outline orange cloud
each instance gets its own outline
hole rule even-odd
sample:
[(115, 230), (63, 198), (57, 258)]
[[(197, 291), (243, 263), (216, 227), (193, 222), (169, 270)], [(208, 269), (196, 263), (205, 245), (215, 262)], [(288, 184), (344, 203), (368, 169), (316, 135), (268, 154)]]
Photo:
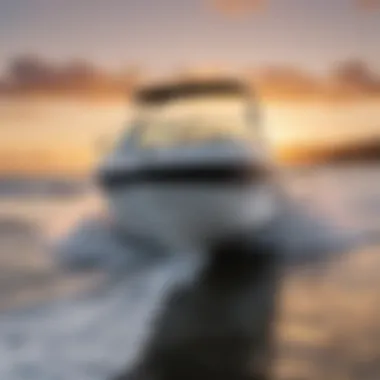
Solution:
[(238, 15), (246, 13), (257, 10), (265, 4), (266, 0), (209, 0), (213, 8), (220, 13), (227, 15)]

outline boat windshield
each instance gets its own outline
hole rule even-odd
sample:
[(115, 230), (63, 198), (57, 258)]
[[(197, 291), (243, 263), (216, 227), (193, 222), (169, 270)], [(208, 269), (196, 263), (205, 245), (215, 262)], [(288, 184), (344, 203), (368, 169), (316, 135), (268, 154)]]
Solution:
[(138, 130), (136, 143), (142, 147), (169, 147), (223, 140), (252, 140), (257, 138), (257, 121), (252, 116), (251, 107), (245, 98), (237, 96), (206, 96), (173, 100), (163, 104), (146, 106), (139, 110), (137, 120)]

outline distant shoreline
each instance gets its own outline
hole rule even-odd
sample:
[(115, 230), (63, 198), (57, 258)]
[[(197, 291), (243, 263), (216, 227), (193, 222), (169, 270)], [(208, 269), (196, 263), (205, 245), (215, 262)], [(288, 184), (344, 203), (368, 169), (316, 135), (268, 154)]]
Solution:
[(324, 164), (347, 163), (359, 163), (380, 162), (380, 136), (378, 137), (363, 139), (354, 143), (347, 143), (324, 145), (287, 146), (279, 147), (275, 153), (277, 159), (280, 163), (283, 162), (291, 164)]
[[(276, 147), (272, 149), (275, 162), (280, 166), (293, 167), (304, 167), (316, 165), (363, 164), (380, 163), (380, 138), (377, 139), (362, 141), (355, 144), (343, 144), (339, 146), (290, 146)], [(96, 164), (97, 163), (93, 162), (74, 167), (51, 163), (49, 167), (45, 167), (41, 164), (36, 168), (28, 167), (24, 165), (19, 167), (0, 168), (0, 184), (3, 179), (17, 180), (30, 179), (38, 179), (56, 181), (64, 181), (68, 179), (87, 180), (92, 177)]]
[[(76, 91), (71, 93), (69, 92), (31, 92), (9, 94), (0, 92), (0, 101), (16, 101), (47, 102), (54, 101), (81, 102), (99, 104), (105, 104), (124, 103), (127, 105), (131, 103), (131, 94), (119, 92), (109, 93), (96, 93)], [(343, 93), (336, 95), (321, 94), (309, 93), (311, 94), (303, 93), (299, 94), (295, 93), (286, 93), (278, 94), (270, 92), (262, 92), (258, 91), (257, 96), (257, 101), (265, 103), (281, 103), (292, 104), (313, 103), (329, 105), (335, 105), (339, 104), (346, 105), (359, 102), (371, 102), (380, 101), (380, 93), (373, 94), (351, 93)]]

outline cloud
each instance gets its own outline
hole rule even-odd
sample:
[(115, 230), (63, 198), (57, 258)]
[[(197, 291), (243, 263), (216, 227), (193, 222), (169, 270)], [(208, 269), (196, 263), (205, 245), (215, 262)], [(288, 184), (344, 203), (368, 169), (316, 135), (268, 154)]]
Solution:
[[(277, 0), (207, 0), (212, 5), (213, 9), (224, 15), (237, 15), (246, 14), (261, 9), (266, 3), (270, 1), (274, 2)], [(380, 0), (345, 0), (353, 5), (357, 8), (367, 10), (380, 10)]]
[(265, 4), (266, 0), (208, 0), (211, 5), (213, 9), (224, 15), (239, 15), (255, 11), (261, 8)]
[(355, 0), (357, 6), (362, 9), (367, 9), (371, 10), (380, 9), (380, 0)]

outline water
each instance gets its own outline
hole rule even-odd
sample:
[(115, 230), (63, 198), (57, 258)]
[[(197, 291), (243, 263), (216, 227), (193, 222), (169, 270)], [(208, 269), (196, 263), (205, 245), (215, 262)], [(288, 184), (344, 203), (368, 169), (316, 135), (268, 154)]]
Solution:
[[(63, 308), (66, 312), (53, 320), (40, 315), (37, 319), (30, 314), (21, 315), (6, 343), (0, 346), (7, 361), (0, 361), (0, 369), (11, 366), (18, 368), (8, 380), (17, 380), (34, 373), (39, 380), (54, 380), (34, 365), (40, 354), (39, 347), (24, 343), (32, 336), (46, 340), (56, 335), (56, 329), (62, 332), (59, 339), (50, 342), (56, 353), (64, 352), (67, 346), (76, 358), (78, 368), (89, 367), (88, 378), (106, 380), (111, 368), (116, 371), (124, 361), (123, 352), (129, 332), (125, 322), (125, 313), (134, 308), (122, 303), (117, 306), (124, 293), (123, 288), (116, 287), (108, 299), (101, 296), (81, 301), (70, 301), (70, 297), (90, 288), (100, 280), (96, 277), (74, 276), (60, 273), (52, 262), (45, 243), (61, 236), (80, 218), (101, 209), (102, 202), (98, 194), (90, 187), (87, 192), (80, 192), (69, 197), (1, 197), (0, 202), (0, 226), (1, 230), (0, 265), (0, 307), (4, 312), (15, 307), (37, 305), (33, 313), (45, 313), (46, 308), (38, 306), (42, 301), (65, 299)], [(306, 270), (288, 274), (280, 299), (280, 310), (277, 326), (277, 350), (274, 368), (277, 379), (315, 379), (338, 378), (370, 380), (380, 378), (380, 304), (377, 299), (380, 288), (380, 245), (371, 245), (353, 252), (343, 261), (330, 266), (321, 274)], [(291, 172), (284, 174), (285, 185), (300, 201), (328, 215), (341, 225), (350, 228), (380, 231), (380, 165), (326, 168), (295, 174)], [(76, 377), (74, 372), (60, 366), (56, 362), (57, 374), (69, 373), (63, 380), (75, 377), (81, 380), (87, 377)], [(151, 280), (153, 289), (164, 277), (162, 273), (152, 273)], [(90, 339), (88, 335), (94, 329), (96, 325), (97, 336)], [(59, 301), (53, 308), (61, 308)], [(46, 322), (38, 324), (39, 317)]]

